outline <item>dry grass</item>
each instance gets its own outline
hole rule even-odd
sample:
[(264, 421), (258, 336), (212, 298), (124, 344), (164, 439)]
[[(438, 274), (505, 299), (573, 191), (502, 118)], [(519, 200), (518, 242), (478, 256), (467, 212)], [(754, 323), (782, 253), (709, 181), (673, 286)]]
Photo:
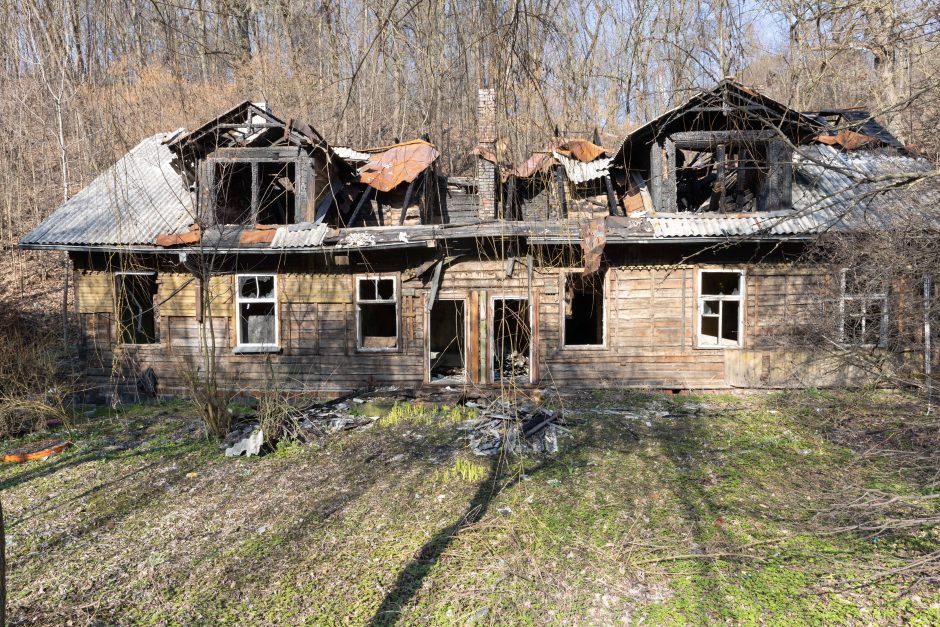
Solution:
[[(206, 438), (192, 408), (182, 404), (141, 407), (98, 417), (76, 430), (74, 447), (55, 459), (0, 469), (7, 523), (12, 624), (301, 624), (534, 624), (687, 623), (782, 624), (935, 622), (940, 619), (940, 595), (901, 572), (873, 586), (857, 588), (871, 573), (940, 548), (937, 536), (895, 534), (876, 541), (855, 532), (809, 533), (827, 494), (852, 480), (856, 486), (882, 485), (889, 476), (897, 493), (918, 494), (924, 480), (889, 457), (874, 460), (832, 440), (828, 417), (862, 408), (859, 397), (798, 395), (702, 399), (698, 408), (680, 399), (600, 391), (565, 400), (566, 406), (590, 419), (554, 457), (509, 460), (505, 465), (467, 455), (449, 420), (431, 421), (420, 411), (399, 409), (396, 421), (331, 437), (320, 446), (287, 446), (263, 458), (225, 460)], [(872, 395), (882, 417), (903, 415), (916, 400), (900, 395)], [(652, 405), (673, 415), (646, 423), (626, 414)]]

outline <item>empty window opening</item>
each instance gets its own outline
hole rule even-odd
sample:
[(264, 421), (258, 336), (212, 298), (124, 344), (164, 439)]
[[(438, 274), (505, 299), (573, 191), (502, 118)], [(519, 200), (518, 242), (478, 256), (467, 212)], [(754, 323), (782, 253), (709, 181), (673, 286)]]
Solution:
[(564, 346), (600, 346), (604, 344), (604, 274), (585, 275), (572, 273), (566, 276), (564, 312)]
[(274, 162), (259, 162), (258, 166), (259, 170), (259, 193), (257, 217), (257, 223), (264, 224), (288, 224), (294, 222), (295, 192), (295, 164), (291, 162), (284, 163)]
[(275, 275), (238, 275), (236, 279), (237, 286), (236, 299), (239, 318), (237, 328), (239, 346), (258, 347), (276, 347), (278, 343), (276, 284)]
[(392, 277), (358, 277), (357, 282), (357, 312), (358, 346), (359, 350), (389, 350), (398, 348), (398, 305), (396, 289), (396, 279)]
[(216, 189), (215, 206), (215, 216), (217, 224), (248, 224), (251, 219), (252, 181), (252, 163), (243, 163), (221, 162), (215, 164), (215, 184)]
[(290, 224), (295, 222), (296, 190), (296, 166), (294, 162), (272, 161), (247, 161), (241, 162), (219, 161), (214, 163), (214, 213), (217, 224)]
[(862, 345), (881, 346), (885, 343), (888, 319), (888, 300), (887, 291), (876, 281), (866, 281), (856, 272), (846, 269), (841, 272), (841, 338), (844, 343)]
[(530, 350), (531, 330), (528, 301), (524, 299), (494, 299), (493, 316), (493, 369), (494, 381), (513, 380), (521, 382), (528, 382), (530, 375)]
[(151, 344), (157, 342), (157, 327), (154, 309), (155, 297), (157, 290), (155, 273), (117, 273), (115, 276), (119, 315), (119, 336), (123, 344)]
[(434, 304), (429, 317), (429, 355), (430, 365), (429, 369), (431, 381), (450, 382), (462, 382), (466, 380), (465, 345), (465, 304), (463, 300), (439, 300)]
[(675, 160), (676, 210), (692, 212), (739, 212), (764, 211), (790, 208), (790, 191), (792, 184), (792, 151), (780, 141), (754, 138), (746, 141), (713, 142), (706, 139), (676, 141)]
[(707, 347), (741, 346), (741, 302), (743, 291), (743, 273), (736, 271), (703, 271), (700, 275), (699, 312), (699, 345)]

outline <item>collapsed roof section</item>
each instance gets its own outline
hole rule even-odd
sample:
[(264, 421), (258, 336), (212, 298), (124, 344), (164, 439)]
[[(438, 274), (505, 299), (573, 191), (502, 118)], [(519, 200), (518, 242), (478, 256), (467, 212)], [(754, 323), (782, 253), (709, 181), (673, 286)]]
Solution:
[[(283, 122), (262, 105), (246, 101), (192, 131), (161, 134), (145, 139), (69, 200), (21, 241), (23, 248), (141, 250), (240, 250), (280, 252), (426, 247), (443, 240), (513, 237), (532, 243), (576, 243), (582, 238), (577, 223), (596, 216), (518, 214), (515, 224), (482, 216), (475, 207), (481, 179), (467, 180), (458, 195), (451, 181), (435, 172), (440, 153), (434, 145), (422, 139), (362, 150), (330, 146), (317, 131), (298, 121)], [(897, 216), (914, 209), (935, 222), (940, 201), (940, 182), (931, 163), (914, 155), (862, 110), (829, 110), (803, 114), (727, 79), (629, 134), (614, 151), (582, 138), (555, 142), (496, 179), (502, 185), (539, 180), (554, 188), (562, 177), (571, 185), (608, 193), (610, 212), (604, 221), (609, 243), (722, 239), (808, 238), (824, 231), (899, 227)], [(217, 182), (261, 152), (285, 159), (311, 157), (308, 180), (287, 169), (245, 166), (245, 180), (233, 195), (245, 206), (226, 205), (225, 219), (204, 220), (197, 209), (210, 203), (197, 188), (201, 167), (218, 160), (209, 181), (219, 203)], [(748, 168), (755, 153), (767, 161), (772, 153), (789, 183), (785, 203), (768, 203), (778, 174)], [(466, 198), (468, 220), (451, 220), (443, 206), (457, 207), (455, 195)], [(477, 156), (495, 163), (494, 153), (480, 146)], [(907, 188), (917, 178), (929, 179)]]

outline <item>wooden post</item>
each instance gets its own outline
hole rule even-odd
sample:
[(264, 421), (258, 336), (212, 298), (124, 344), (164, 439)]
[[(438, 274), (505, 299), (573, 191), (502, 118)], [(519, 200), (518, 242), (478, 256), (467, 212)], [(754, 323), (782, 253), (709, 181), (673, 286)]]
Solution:
[(360, 195), (360, 196), (353, 212), (346, 226), (349, 227), (353, 227), (363, 207), (370, 197), (373, 189), (371, 186), (367, 185)]
[(617, 207), (618, 203), (616, 198), (616, 194), (614, 189), (610, 175), (603, 176), (606, 190), (609, 209), (609, 213), (612, 217), (617, 215)]
[(561, 213), (561, 218), (567, 218), (568, 214), (568, 209), (565, 188), (563, 171), (563, 167), (559, 164), (554, 167), (554, 171), (557, 188), (559, 196)]
[(409, 183), (404, 199), (399, 220), (399, 226), (403, 225), (406, 217), (408, 207), (410, 203), (413, 192), (418, 179), (417, 177)]

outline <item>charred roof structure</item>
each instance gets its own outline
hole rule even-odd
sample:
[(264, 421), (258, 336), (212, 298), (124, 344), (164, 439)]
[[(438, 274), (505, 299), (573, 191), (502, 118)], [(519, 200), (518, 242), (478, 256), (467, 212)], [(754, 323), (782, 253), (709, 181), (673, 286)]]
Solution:
[[(800, 113), (732, 80), (726, 80), (629, 133), (615, 149), (602, 147), (598, 138), (553, 138), (518, 166), (499, 164), (495, 150), (495, 100), (492, 90), (481, 90), (477, 176), (460, 179), (440, 173), (440, 150), (426, 137), (375, 148), (331, 146), (324, 135), (299, 120), (281, 120), (263, 103), (243, 102), (190, 132), (182, 129), (146, 138), (55, 211), (20, 242), (23, 248), (69, 251), (75, 270), (76, 296), (92, 378), (132, 380), (151, 367), (169, 391), (184, 388), (179, 365), (195, 364), (209, 332), (229, 388), (257, 390), (273, 372), (297, 389), (339, 392), (371, 382), (497, 384), (639, 385), (673, 389), (793, 385), (807, 371), (792, 353), (772, 349), (764, 336), (779, 317), (793, 317), (778, 301), (812, 274), (823, 292), (832, 269), (795, 265), (804, 246), (822, 233), (903, 228), (902, 217), (916, 213), (927, 225), (940, 223), (940, 185), (931, 163), (910, 151), (865, 111), (848, 108)], [(826, 301), (840, 306), (838, 324), (847, 325), (844, 303), (837, 294)], [(265, 370), (255, 353), (267, 353), (273, 361)], [(833, 375), (833, 384), (851, 380), (852, 372)]]

